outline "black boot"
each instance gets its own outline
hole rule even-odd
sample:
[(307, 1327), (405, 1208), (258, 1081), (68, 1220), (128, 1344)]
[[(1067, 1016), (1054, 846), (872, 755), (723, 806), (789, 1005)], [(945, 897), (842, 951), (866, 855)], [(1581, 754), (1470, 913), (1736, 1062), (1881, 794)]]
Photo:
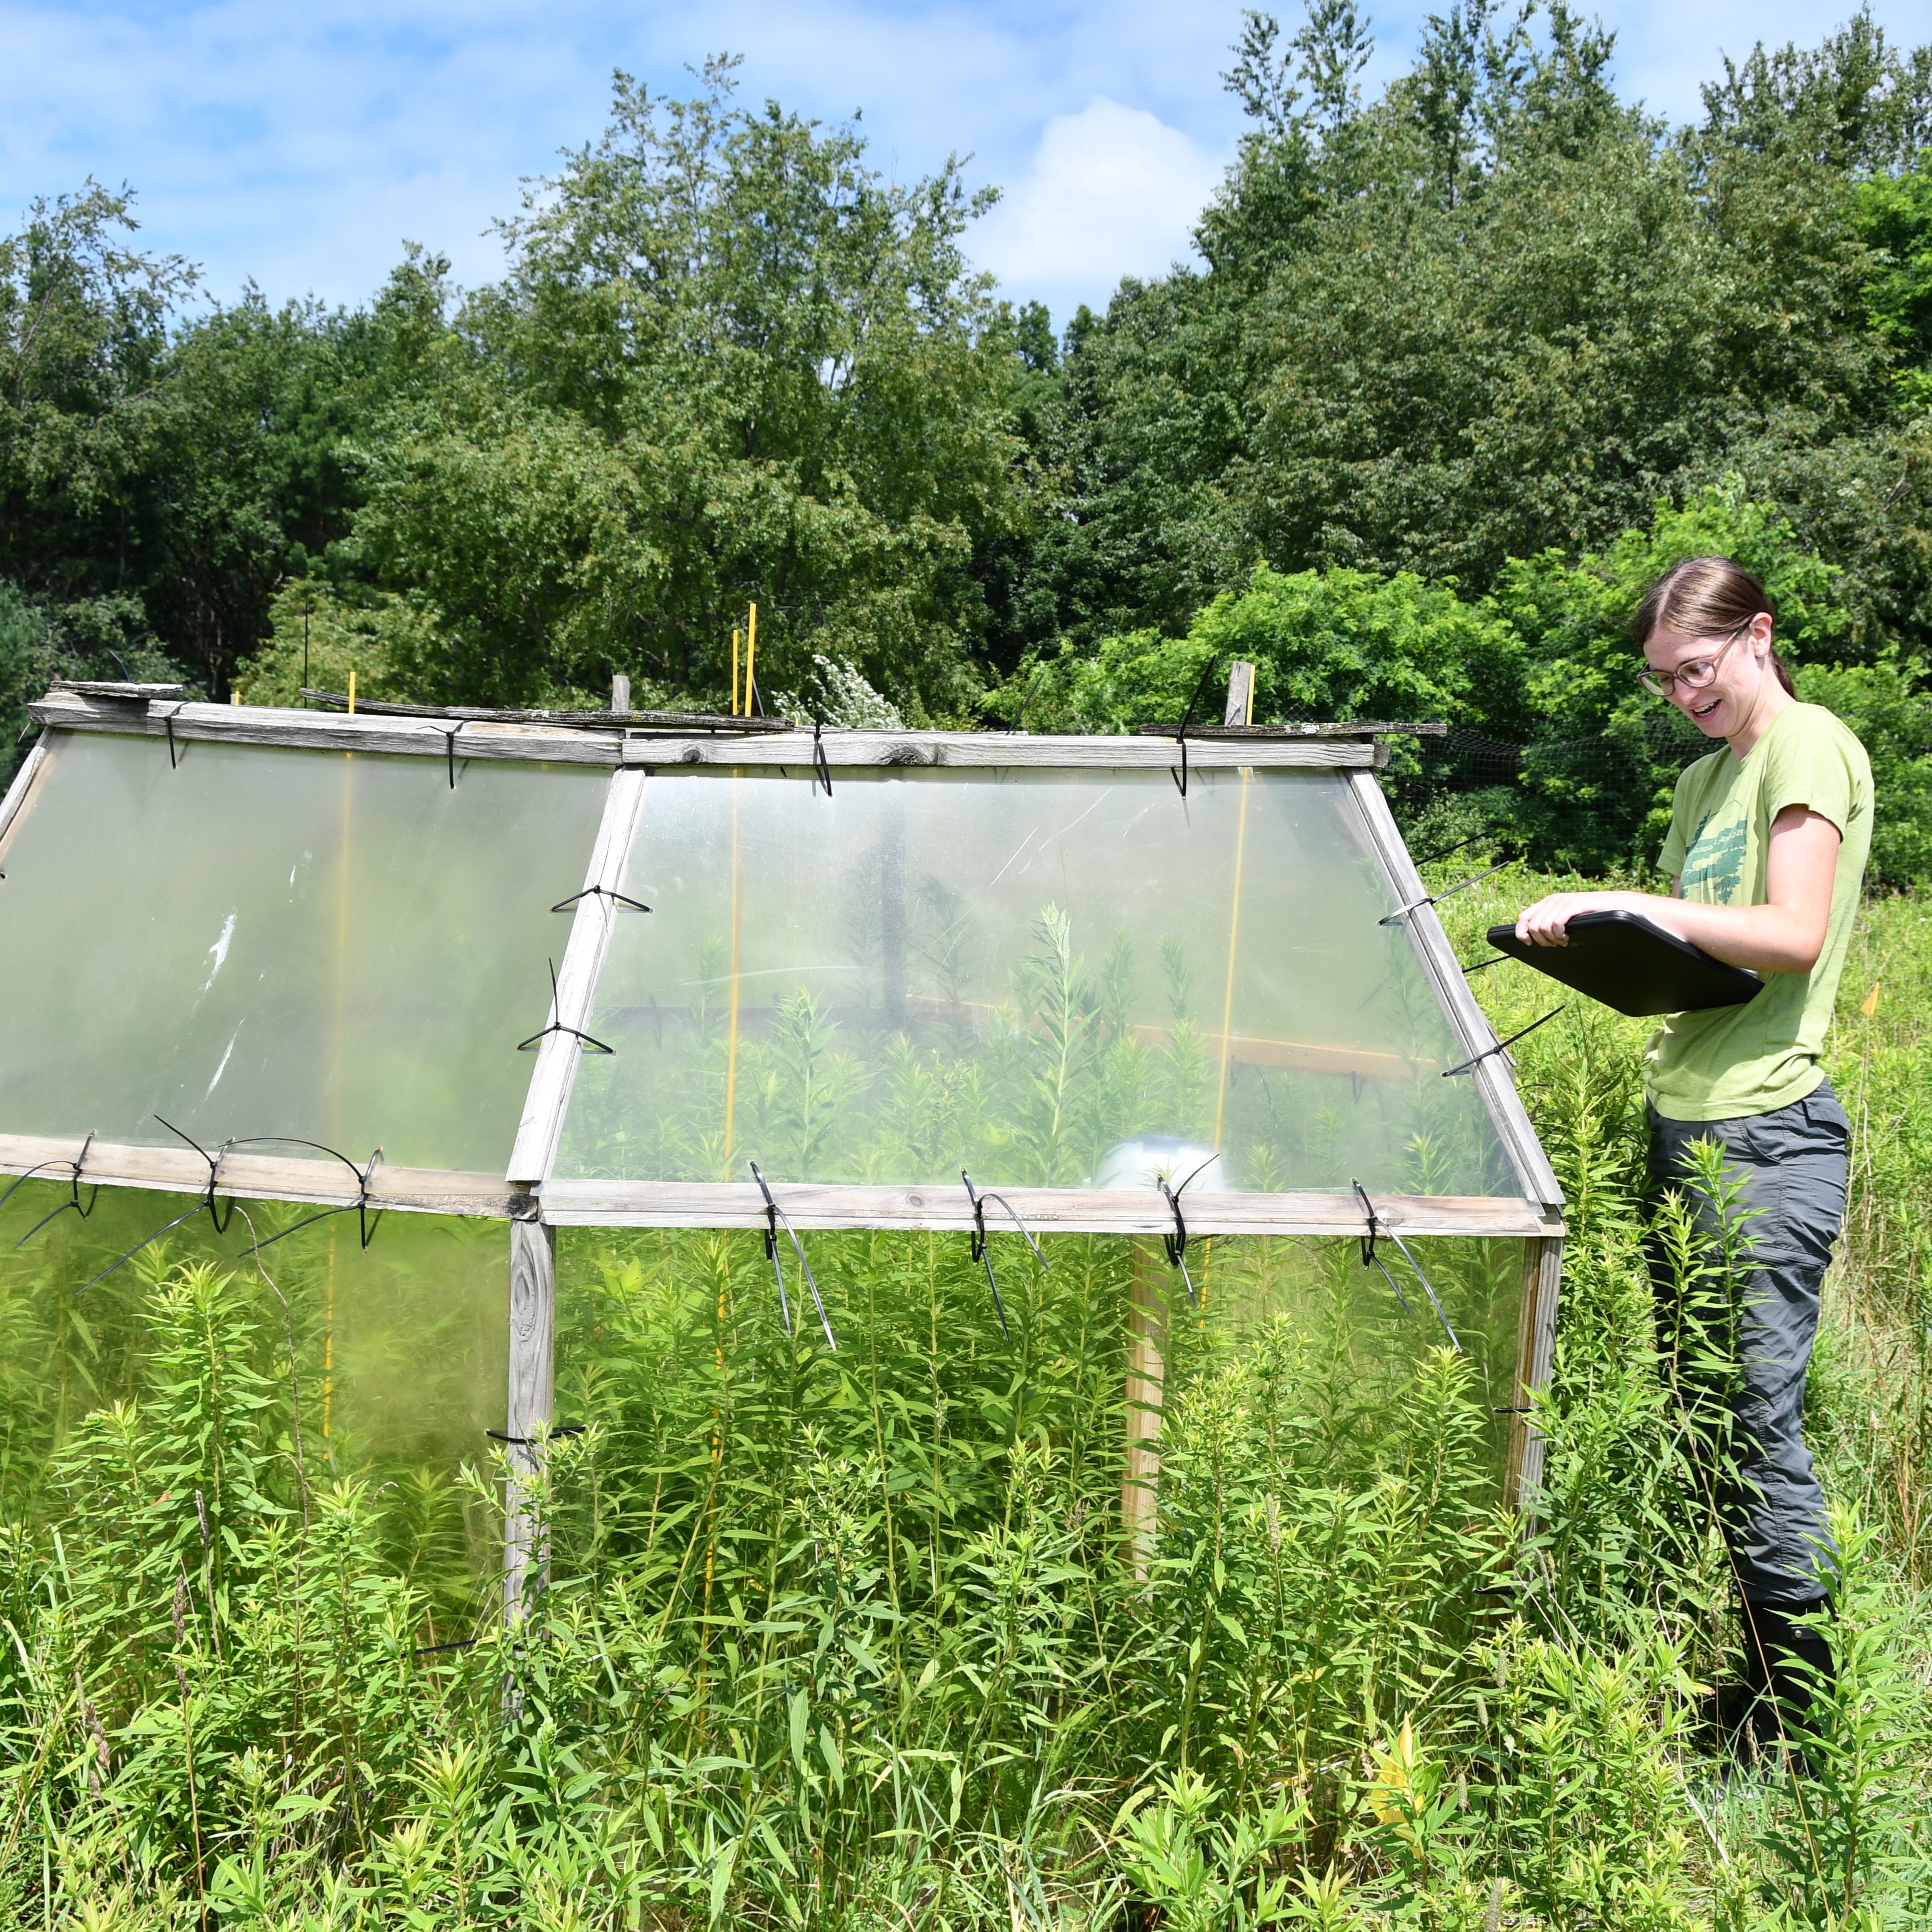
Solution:
[(1802, 1759), (1802, 1736), (1815, 1729), (1817, 1702), (1834, 1684), (1834, 1668), (1828, 1639), (1820, 1630), (1799, 1624), (1795, 1619), (1830, 1607), (1828, 1600), (1822, 1597), (1787, 1606), (1744, 1603), (1747, 1676), (1758, 1688), (1748, 1716), (1754, 1739), (1761, 1748), (1770, 1748), (1782, 1740)]

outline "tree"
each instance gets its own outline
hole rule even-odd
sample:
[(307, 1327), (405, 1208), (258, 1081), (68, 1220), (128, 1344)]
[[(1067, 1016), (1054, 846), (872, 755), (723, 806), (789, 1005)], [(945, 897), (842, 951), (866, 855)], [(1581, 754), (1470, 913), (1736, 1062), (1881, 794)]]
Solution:
[(598, 690), (616, 668), (722, 702), (733, 626), (758, 602), (760, 660), (770, 685), (801, 676), (813, 650), (847, 659), (914, 711), (956, 711), (977, 683), (966, 662), (988, 619), (970, 566), (976, 548), (1015, 530), (1027, 512), (1022, 453), (1009, 427), (1022, 358), (1016, 334), (960, 251), (963, 228), (976, 209), (952, 166), (907, 188), (888, 185), (866, 166), (860, 135), (736, 103), (730, 61), (709, 64), (696, 98), (659, 103), (620, 74), (609, 130), (536, 190), (505, 232), (512, 259), (504, 282), (473, 297), (458, 320), (469, 358), (396, 422), (372, 466), (358, 544), (387, 583), (410, 586), (436, 614), (442, 643), (417, 668), (424, 693), (517, 701), (568, 689)]
[(167, 319), (194, 283), (193, 272), (178, 258), (144, 256), (125, 244), (135, 228), (128, 194), (112, 194), (91, 182), (80, 194), (34, 202), (21, 232), (0, 238), (0, 577), (53, 604), (130, 591), (150, 566), (147, 487), (161, 440), (168, 370)]

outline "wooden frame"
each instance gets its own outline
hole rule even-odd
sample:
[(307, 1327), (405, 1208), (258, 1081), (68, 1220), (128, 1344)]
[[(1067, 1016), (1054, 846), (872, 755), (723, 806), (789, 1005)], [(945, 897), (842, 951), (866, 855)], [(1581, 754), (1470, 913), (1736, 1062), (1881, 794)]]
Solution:
[[(45, 766), (53, 730), (170, 737), (179, 754), (196, 742), (598, 765), (614, 775), (559, 974), (550, 1032), (539, 1046), (506, 1177), (379, 1166), (362, 1190), (337, 1162), (218, 1151), (215, 1191), (246, 1198), (505, 1218), (512, 1222), (508, 1419), (512, 1468), (504, 1608), (514, 1617), (542, 1561), (532, 1493), (553, 1412), (556, 1228), (564, 1226), (764, 1228), (764, 1199), (754, 1184), (561, 1180), (551, 1174), (580, 1048), (568, 1029), (587, 1029), (616, 918), (630, 916), (615, 904), (652, 774), (707, 768), (848, 771), (916, 767), (1159, 770), (1180, 764), (1176, 740), (1150, 730), (1132, 736), (1050, 736), (996, 733), (766, 730), (747, 734), (419, 716), (376, 715), (186, 703), (164, 687), (59, 685), (29, 709), (44, 730), (0, 804), (3, 839)], [(1544, 1446), (1525, 1415), (1531, 1391), (1546, 1387), (1552, 1361), (1562, 1253), (1562, 1193), (1486, 1018), (1473, 998), (1374, 775), (1387, 758), (1370, 726), (1244, 730), (1231, 694), (1226, 725), (1187, 739), (1190, 769), (1297, 768), (1333, 770), (1356, 802), (1364, 836), (1405, 922), (1515, 1172), (1520, 1193), (1498, 1198), (1376, 1198), (1383, 1225), (1405, 1235), (1522, 1239), (1527, 1256), (1504, 1498), (1533, 1509)], [(95, 1183), (198, 1195), (211, 1186), (208, 1162), (190, 1150), (92, 1142), (82, 1162), (80, 1138), (0, 1135), (0, 1173), (32, 1173)], [(796, 1228), (971, 1231), (975, 1221), (963, 1188), (783, 1184), (772, 1192)], [(1360, 1205), (1352, 1194), (1186, 1195), (1190, 1232), (1336, 1238), (1365, 1232)], [(1106, 1232), (1144, 1238), (1173, 1232), (1172, 1210), (1154, 1191), (1023, 1188), (1004, 1191), (1035, 1232)]]
[[(577, 728), (550, 724), (355, 714), (108, 697), (56, 688), (28, 707), (34, 718), (46, 728), (173, 738), (178, 747), (198, 741), (447, 758), (452, 741), (459, 757), (663, 768), (694, 765), (791, 768), (806, 778), (819, 754), (835, 770), (916, 766), (1162, 769), (1178, 765), (1180, 753), (1174, 740), (1136, 736), (1046, 736), (1029, 734), (896, 730), (777, 731), (742, 735)], [(1188, 740), (1190, 766), (1198, 770), (1290, 766), (1367, 770), (1385, 763), (1385, 751), (1370, 736), (1334, 737), (1288, 730), (1278, 736)]]
[(649, 916), (622, 910), (612, 895), (620, 890), (643, 807), (647, 778), (641, 771), (623, 770), (613, 778), (560, 970), (547, 1034), (541, 1040), (508, 1172), (512, 1184), (534, 1185), (543, 1179), (553, 1164), (581, 1051), (578, 1034), (586, 1028), (614, 926), (618, 917)]
[(554, 1419), (556, 1264), (554, 1230), (520, 1216), (512, 1222), (508, 1310), (509, 1347), (506, 1438), (509, 1473), (506, 1484), (503, 1615), (506, 1624), (518, 1622), (525, 1612), (533, 1582), (540, 1586), (548, 1552), (542, 1546), (542, 1454)]
[(1531, 1516), (1538, 1515), (1546, 1441), (1529, 1415), (1532, 1395), (1546, 1390), (1552, 1375), (1564, 1244), (1562, 1237), (1552, 1235), (1526, 1243), (1524, 1275), (1519, 1330), (1518, 1362), (1504, 1480), (1504, 1501)]
[[(557, 1226), (760, 1228), (767, 1226), (763, 1196), (755, 1184), (587, 1180), (552, 1178), (541, 1187), (542, 1219)], [(794, 1226), (802, 1229), (973, 1232), (976, 1223), (963, 1186), (889, 1186), (772, 1182), (772, 1196)], [(1366, 1232), (1360, 1204), (1352, 1192), (1183, 1194), (1182, 1209), (1190, 1235), (1356, 1236)], [(1174, 1211), (1155, 1187), (1127, 1190), (1001, 1186), (1000, 1192), (1032, 1232), (1153, 1236), (1174, 1233)], [(1406, 1236), (1539, 1238), (1562, 1232), (1561, 1217), (1536, 1202), (1516, 1198), (1376, 1196), (1376, 1210), (1387, 1226)]]
[(34, 783), (46, 758), (46, 737), (44, 731), (31, 748), (0, 802), (0, 843), (3, 843), (8, 831), (24, 805)]
[[(221, 1196), (325, 1207), (352, 1207), (364, 1199), (371, 1209), (506, 1219), (518, 1211), (518, 1196), (497, 1174), (375, 1164), (363, 1189), (346, 1166), (336, 1160), (265, 1156), (214, 1148), (214, 1191)], [(79, 1136), (57, 1137), (0, 1135), (0, 1173), (21, 1175), (33, 1173), (61, 1183), (75, 1178), (81, 1186), (105, 1185), (193, 1195), (209, 1191), (209, 1162), (186, 1146), (154, 1147), (109, 1142)]]
[(1347, 781), (1363, 813), (1368, 832), (1399, 906), (1414, 906), (1404, 920), (1466, 1057), (1484, 1056), (1471, 1070), (1518, 1174), (1526, 1196), (1555, 1210), (1562, 1204), (1562, 1190), (1508, 1070), (1505, 1055), (1495, 1052), (1498, 1038), (1474, 998), (1432, 903), (1422, 903), (1428, 895), (1379, 785), (1370, 773), (1352, 773)]

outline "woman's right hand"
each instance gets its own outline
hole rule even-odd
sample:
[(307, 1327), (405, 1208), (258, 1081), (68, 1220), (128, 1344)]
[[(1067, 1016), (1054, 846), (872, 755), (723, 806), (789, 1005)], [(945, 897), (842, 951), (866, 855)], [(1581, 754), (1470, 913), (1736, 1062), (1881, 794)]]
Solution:
[(1566, 924), (1570, 918), (1588, 912), (1636, 910), (1635, 902), (1644, 896), (1620, 892), (1571, 892), (1550, 894), (1521, 911), (1516, 922), (1516, 934), (1521, 942), (1540, 946), (1562, 946), (1569, 944)]

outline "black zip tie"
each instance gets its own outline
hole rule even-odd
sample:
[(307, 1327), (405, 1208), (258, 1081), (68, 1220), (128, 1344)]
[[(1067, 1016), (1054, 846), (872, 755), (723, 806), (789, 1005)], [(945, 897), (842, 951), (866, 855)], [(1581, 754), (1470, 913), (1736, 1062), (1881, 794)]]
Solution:
[(1466, 849), (1487, 835), (1479, 832), (1454, 844), (1413, 860), (1418, 868), (1434, 862)]
[(1426, 896), (1399, 908), (1396, 911), (1378, 920), (1378, 924), (1385, 927), (1397, 924), (1422, 907), (1435, 905), (1517, 862), (1514, 859), (1507, 860), (1441, 892)]
[(464, 1650), (475, 1647), (482, 1641), (478, 1637), (473, 1637), (424, 1646), (415, 1647), (412, 1654), (418, 1656)]
[(830, 1351), (836, 1352), (837, 1345), (817, 1286), (799, 1238), (778, 1205), (755, 1162), (748, 1163), (765, 1200), (767, 1224), (765, 1239), (766, 1255), (775, 1267), (785, 1331), (789, 1338), (793, 1330), (777, 1240), (778, 1226), (782, 1223), (795, 1250), (801, 1268), (809, 1287)]
[(76, 1298), (106, 1276), (113, 1273), (141, 1251), (166, 1234), (194, 1217), (202, 1211), (202, 1204), (199, 1201), (187, 1212), (156, 1231), (81, 1286), (76, 1292)]
[(1043, 663), (1037, 664), (1013, 719), (1006, 728), (1009, 732), (1018, 733), (1024, 716), (1040, 682), (1046, 674), (1046, 668)]
[[(79, 1200), (79, 1184), (83, 1164), (95, 1132), (90, 1130), (78, 1156), (71, 1164), (70, 1201), (61, 1204), (23, 1234), (14, 1245), (16, 1252), (35, 1233), (70, 1208), (84, 1220), (89, 1218), (98, 1199), (99, 1185), (94, 1186), (87, 1207), (82, 1208)], [(21, 1183), (16, 1180), (0, 1198), (2, 1204)], [(43, 1168), (59, 1165), (56, 1161), (39, 1164)], [(29, 1177), (22, 1174), (22, 1181)]]
[(1376, 1267), (1394, 1294), (1405, 1314), (1412, 1316), (1413, 1311), (1401, 1288), (1377, 1252), (1377, 1236), (1381, 1224), (1358, 1181), (1351, 1181), (1354, 1190), (1366, 1204), (1367, 1233), (1358, 1240), (1361, 1262), (1364, 1268)]
[(38, 1163), (22, 1172), (0, 1196), (0, 1206), (3, 1206), (15, 1192), (28, 1180), (49, 1168), (64, 1165), (56, 1158)]
[(76, 1298), (170, 1232), (194, 1217), (205, 1206), (218, 1235), (224, 1235), (234, 1214), (234, 1203), (231, 1201), (228, 1222), (222, 1221), (217, 1210), (214, 1196), (221, 1163), (233, 1142), (225, 1142), (218, 1154), (212, 1156), (190, 1136), (157, 1114), (153, 1118), (195, 1150), (209, 1166), (209, 1178), (205, 1196), (194, 1207), (140, 1241), (76, 1290)]
[(525, 1447), (541, 1447), (545, 1442), (562, 1438), (581, 1436), (586, 1432), (587, 1424), (577, 1424), (556, 1426), (549, 1430), (543, 1437), (532, 1438), (513, 1436), (493, 1430), (486, 1430), (484, 1432), (490, 1438), (514, 1446)]
[(456, 737), (468, 721), (462, 720), (458, 722), (445, 734), (448, 762), (448, 787), (452, 791), (457, 788), (454, 758), (454, 746)]
[(976, 1226), (970, 1240), (971, 1258), (983, 1264), (1004, 1338), (1010, 1340), (1010, 1329), (991, 1261), (985, 1218), (985, 1204), (994, 1202), (1006, 1213), (1027, 1242), (1043, 1270), (1050, 1268), (1023, 1220), (1003, 1196), (993, 1192), (976, 1192), (967, 1169), (962, 1168), (962, 1178), (974, 1210)]
[(223, 1220), (218, 1212), (214, 1196), (220, 1166), (234, 1141), (224, 1142), (218, 1154), (212, 1156), (189, 1136), (156, 1113), (152, 1118), (196, 1151), (208, 1164), (209, 1173), (204, 1200), (217, 1236), (224, 1235), (232, 1218), (234, 1202), (231, 1202), (228, 1221)]
[(1186, 731), (1192, 720), (1195, 710), (1215, 668), (1215, 659), (1210, 656), (1176, 732), (1176, 741), (1180, 748), (1181, 763), (1178, 771), (1170, 766), (1170, 772), (1183, 799), (1186, 798), (1189, 774)]
[(1378, 1233), (1388, 1234), (1422, 1286), (1432, 1308), (1458, 1355), (1466, 1353), (1430, 1283), (1398, 1233), (1378, 1216), (1370, 1198), (1358, 1180), (1352, 1178), (1352, 1186), (1365, 1210), (1368, 1232), (1360, 1245), (1364, 1264), (1376, 1266), (1395, 1293), (1406, 1313), (1413, 1312), (1390, 1271), (1376, 1251)]
[(80, 1162), (83, 1160), (95, 1133), (91, 1131), (83, 1144), (80, 1157), (72, 1163), (63, 1162), (56, 1157), (38, 1163), (22, 1172), (0, 1196), (0, 1206), (3, 1206), (15, 1192), (28, 1180), (46, 1170), (65, 1165), (73, 1166), (77, 1175)]
[(164, 715), (170, 761), (171, 770), (178, 768), (173, 727), (174, 712), (171, 710)]
[(1505, 1051), (1508, 1048), (1562, 1012), (1564, 1010), (1559, 1006), (1510, 1036), (1461, 1064), (1444, 1071), (1442, 1078), (1449, 1078), (1468, 1072), (1484, 1060)]
[(256, 1253), (308, 1226), (352, 1210), (358, 1212), (360, 1248), (366, 1252), (384, 1210), (378, 1209), (373, 1223), (369, 1218), (368, 1182), (376, 1166), (383, 1162), (382, 1149), (376, 1148), (364, 1167), (359, 1167), (346, 1155), (323, 1144), (294, 1137), (260, 1136), (231, 1143), (235, 1145), (271, 1144), (311, 1147), (328, 1154), (346, 1166), (358, 1178), (358, 1189), (357, 1201), (310, 1215), (242, 1251), (242, 1258)]
[(1166, 1176), (1158, 1176), (1156, 1184), (1168, 1202), (1174, 1216), (1176, 1233), (1162, 1237), (1169, 1265), (1180, 1270), (1191, 1305), (1198, 1310), (1200, 1304), (1184, 1259), (1189, 1238), (1178, 1196), (1216, 1156), (1210, 1156), (1210, 1160), (1202, 1163), (1181, 1182), (1178, 1188), (1170, 1189)]
[(1498, 1407), (1492, 1408), (1492, 1413), (1497, 1415), (1528, 1414), (1534, 1412), (1532, 1406), (1521, 1406), (1508, 1407)]
[[(544, 1028), (518, 1045), (517, 1052), (528, 1051), (552, 1034), (564, 1034), (577, 1039), (584, 1049), (614, 1056), (616, 1049), (578, 1029), (564, 1025), (555, 1018)], [(556, 970), (553, 962), (548, 962), (553, 986), (553, 1012), (557, 1011), (559, 1004)]]
[(1498, 963), (1503, 963), (1512, 958), (1514, 956), (1498, 953), (1490, 958), (1461, 969), (1466, 976), (1485, 970)]
[(832, 796), (832, 788), (829, 764), (823, 748), (821, 736), (822, 714), (814, 714), (813, 730), (814, 790), (820, 782), (823, 782), (828, 800)]
[(587, 897), (599, 896), (611, 900), (618, 908), (648, 914), (652, 910), (652, 908), (601, 884), (588, 886), (550, 907), (551, 913), (560, 913), (573, 908)]

